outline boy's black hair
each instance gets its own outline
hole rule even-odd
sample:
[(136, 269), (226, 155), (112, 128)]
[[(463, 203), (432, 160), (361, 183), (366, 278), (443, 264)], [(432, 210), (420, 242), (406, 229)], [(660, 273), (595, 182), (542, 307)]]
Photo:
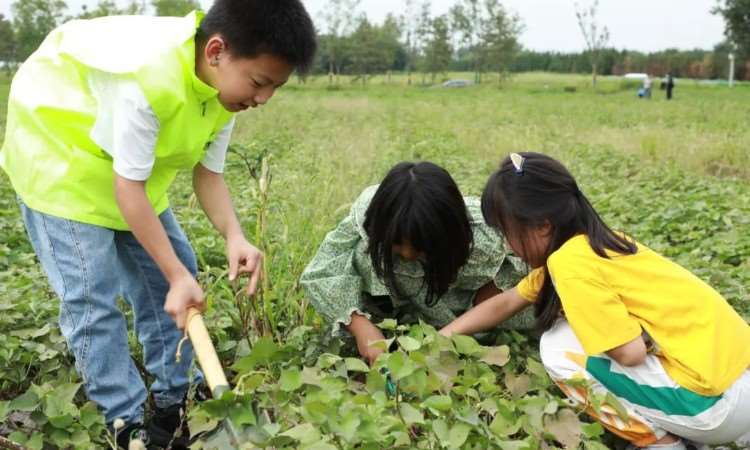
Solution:
[(312, 65), (317, 47), (315, 27), (301, 0), (216, 0), (203, 18), (198, 31), (198, 40), (203, 42), (216, 33), (221, 35), (227, 43), (228, 51), (235, 57), (252, 58), (262, 54), (270, 54), (282, 58), (301, 73), (306, 72)]
[(521, 171), (517, 170), (509, 156), (502, 162), (499, 169), (490, 176), (482, 195), (482, 213), (487, 224), (499, 230), (507, 237), (516, 237), (524, 246), (527, 229), (551, 224), (551, 239), (544, 255), (544, 283), (535, 304), (536, 327), (545, 332), (556, 322), (561, 310), (561, 302), (550, 277), (546, 262), (547, 258), (571, 238), (579, 234), (585, 234), (593, 251), (602, 258), (609, 258), (607, 251), (623, 254), (633, 254), (637, 252), (637, 246), (633, 240), (611, 230), (601, 218), (581, 191), (572, 175), (561, 163), (546, 155), (532, 152), (519, 153), (524, 159)]
[(420, 261), (424, 270), (424, 286), (426, 290), (426, 303), (430, 306), (434, 305), (456, 280), (459, 270), (468, 260), (473, 245), (473, 234), (466, 205), (456, 183), (446, 170), (430, 162), (402, 162), (393, 167), (380, 184), (366, 212), (364, 228), (368, 237), (368, 252), (377, 275), (386, 285), (394, 296), (402, 298), (403, 294), (397, 284), (393, 266), (397, 257), (392, 250), (393, 245), (410, 244), (416, 251), (424, 253), (424, 259)]

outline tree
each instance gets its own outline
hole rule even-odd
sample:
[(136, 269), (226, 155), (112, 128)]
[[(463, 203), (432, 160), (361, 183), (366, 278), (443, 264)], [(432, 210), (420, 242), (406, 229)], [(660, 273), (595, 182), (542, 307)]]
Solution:
[(461, 0), (451, 10), (452, 25), (453, 31), (459, 34), (464, 47), (468, 49), (472, 67), (475, 75), (475, 82), (481, 83), (481, 31), (482, 25), (481, 21), (480, 0)]
[(100, 17), (119, 15), (137, 15), (143, 13), (142, 5), (136, 0), (132, 0), (126, 7), (122, 8), (118, 7), (115, 0), (99, 0), (95, 8), (90, 11), (84, 3), (81, 13), (75, 18), (82, 19), (88, 19)]
[(401, 18), (401, 28), (403, 35), (403, 41), (406, 57), (404, 70), (407, 72), (407, 84), (412, 85), (412, 73), (418, 63), (425, 29), (423, 26), (425, 19), (425, 15), (429, 20), (430, 1), (426, 0), (418, 7), (416, 0), (405, 0), (405, 12)]
[(587, 10), (576, 5), (576, 15), (579, 27), (584, 38), (590, 56), (592, 72), (592, 86), (596, 88), (599, 61), (602, 50), (608, 45), (610, 35), (606, 26), (600, 28), (596, 17), (598, 12), (599, 0), (594, 0), (593, 4)]
[(197, 0), (152, 0), (152, 5), (154, 6), (157, 16), (169, 16), (180, 17), (187, 14), (193, 10), (202, 8)]
[(322, 18), (326, 25), (327, 33), (322, 43), (328, 58), (329, 85), (333, 82), (334, 73), (337, 81), (345, 55), (347, 42), (345, 37), (351, 33), (355, 23), (355, 13), (359, 6), (361, 0), (329, 0), (323, 11)]
[(432, 19), (432, 29), (429, 38), (424, 47), (424, 70), (432, 75), (432, 82), (434, 83), (438, 73), (444, 73), (448, 69), (451, 62), (453, 51), (450, 40), (451, 39), (450, 30), (450, 19), (444, 15)]
[(515, 15), (509, 14), (498, 0), (461, 0), (461, 2), (452, 8), (451, 13), (454, 31), (460, 35), (464, 47), (469, 50), (469, 55), (475, 75), (475, 82), (481, 83), (483, 71), (490, 69), (502, 73), (509, 64), (512, 58), (518, 50), (518, 36), (521, 30), (520, 19)]
[(482, 21), (483, 27), (481, 36), (483, 57), (481, 59), (487, 69), (496, 71), (498, 75), (498, 83), (502, 82), (504, 73), (508, 71), (509, 67), (520, 48), (518, 37), (522, 29), (520, 19), (517, 15), (509, 14), (497, 0), (485, 0), (485, 6), (486, 18)]
[(3, 14), (0, 14), (0, 63), (4, 64), (4, 65), (9, 74), (16, 60), (16, 45), (15, 36), (11, 22), (5, 18)]
[(388, 14), (382, 25), (376, 29), (377, 33), (378, 48), (381, 53), (386, 70), (388, 74), (388, 82), (390, 82), (390, 74), (396, 63), (399, 54), (404, 50), (399, 40), (402, 33), (400, 20), (392, 14)]
[[(392, 67), (395, 55), (395, 52), (391, 51), (392, 46), (387, 44), (386, 33), (384, 33), (384, 27), (373, 26), (364, 14), (360, 18), (356, 29), (349, 38), (350, 42), (350, 54), (353, 73), (359, 76), (363, 85), (366, 84), (369, 75), (373, 73), (382, 72), (387, 70)], [(397, 36), (391, 36), (389, 40), (394, 40), (398, 45)]]
[(63, 21), (63, 12), (68, 8), (64, 0), (18, 0), (11, 5), (16, 46), (16, 55), (18, 62), (26, 59), (37, 49), (49, 32)]
[(715, 14), (720, 14), (725, 19), (725, 33), (729, 41), (736, 45), (740, 54), (744, 57), (750, 57), (750, 0), (720, 0), (719, 4), (712, 12)]

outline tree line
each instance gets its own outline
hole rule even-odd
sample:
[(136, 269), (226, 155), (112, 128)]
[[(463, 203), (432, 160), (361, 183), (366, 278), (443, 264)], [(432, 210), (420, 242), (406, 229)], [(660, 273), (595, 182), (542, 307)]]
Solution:
[[(327, 76), (330, 84), (339, 83), (341, 75), (354, 75), (353, 80), (366, 83), (373, 74), (406, 73), (408, 83), (433, 83), (449, 71), (472, 72), (475, 83), (481, 83), (486, 74), (493, 73), (501, 83), (507, 73), (533, 71), (568, 73), (593, 73), (595, 82), (597, 74), (614, 75), (637, 72), (660, 76), (669, 72), (678, 77), (712, 79), (728, 77), (730, 52), (736, 56), (735, 78), (750, 80), (750, 0), (720, 0), (712, 12), (725, 18), (727, 39), (710, 50), (666, 50), (649, 53), (609, 48), (606, 24), (600, 24), (596, 18), (597, 1), (589, 8), (575, 10), (582, 34), (582, 51), (573, 53), (545, 52), (524, 49), (518, 39), (524, 27), (521, 18), (506, 9), (499, 0), (456, 0), (454, 6), (445, 14), (433, 15), (430, 0), (404, 0), (403, 12), (389, 15), (380, 23), (373, 23), (361, 9), (361, 0), (328, 0), (318, 20), (320, 49), (313, 72)], [(11, 19), (0, 14), (0, 60), (12, 65), (26, 59), (54, 27), (68, 20), (122, 14), (153, 14), (167, 16), (182, 15), (200, 6), (197, 0), (140, 0), (130, 0), (122, 7), (114, 0), (98, 0), (95, 5), (70, 14), (64, 0), (16, 0), (11, 6)]]

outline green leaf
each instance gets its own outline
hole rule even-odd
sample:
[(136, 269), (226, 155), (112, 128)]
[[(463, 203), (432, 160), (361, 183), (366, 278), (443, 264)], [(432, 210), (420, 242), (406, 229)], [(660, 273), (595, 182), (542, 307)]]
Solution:
[(518, 376), (513, 375), (512, 373), (508, 373), (505, 377), (505, 383), (511, 394), (515, 398), (519, 398), (524, 395), (528, 392), (531, 386), (531, 381), (528, 375), (522, 374)]
[(513, 435), (518, 432), (521, 427), (522, 421), (521, 419), (516, 420), (512, 420), (508, 418), (503, 415), (498, 413), (495, 416), (489, 427), (492, 432), (499, 437), (507, 437)]
[(529, 450), (532, 448), (527, 442), (518, 440), (508, 441), (501, 441), (496, 441), (502, 450)]
[(534, 375), (539, 378), (547, 379), (548, 375), (546, 370), (540, 362), (535, 359), (531, 357), (527, 357), (526, 362), (526, 367), (528, 372)]
[(10, 411), (10, 402), (8, 401), (0, 401), (0, 423), (4, 423), (8, 414)]
[(576, 413), (569, 409), (563, 409), (555, 417), (548, 417), (545, 421), (545, 430), (554, 436), (557, 441), (567, 448), (577, 448), (581, 441), (581, 424)]
[(48, 416), (48, 420), (50, 424), (59, 429), (63, 429), (67, 430), (74, 421), (74, 418), (69, 414), (62, 414), (64, 415), (52, 416)]
[(412, 337), (406, 336), (401, 336), (396, 340), (399, 344), (405, 351), (409, 352), (418, 350), (421, 346), (420, 342)]
[(395, 330), (397, 326), (398, 325), (396, 319), (392, 319), (388, 318), (390, 319), (386, 319), (376, 325), (381, 329), (384, 330)]
[(241, 399), (245, 401), (236, 401), (231, 404), (229, 408), (228, 415), (229, 418), (235, 427), (240, 427), (243, 425), (255, 425), (257, 421), (252, 406), (249, 396)]
[(75, 395), (81, 387), (82, 383), (65, 383), (58, 386), (54, 389), (54, 395), (59, 398), (62, 402), (67, 403), (72, 403)]
[(194, 436), (205, 432), (213, 430), (218, 426), (219, 422), (218, 420), (211, 416), (205, 411), (198, 409), (196, 410), (191, 410), (189, 414), (188, 423), (190, 434)]
[(506, 344), (501, 346), (491, 347), (483, 347), (484, 353), (480, 360), (488, 364), (493, 365), (500, 367), (504, 366), (510, 359), (510, 349)]
[(335, 446), (329, 443), (325, 442), (316, 442), (309, 445), (305, 445), (300, 448), (300, 450), (337, 450), (339, 449)]
[(269, 436), (273, 437), (277, 435), (281, 428), (281, 425), (277, 423), (268, 423), (262, 426), (263, 430), (267, 432)]
[(454, 344), (456, 350), (459, 354), (466, 355), (470, 356), (482, 353), (483, 351), (482, 347), (473, 337), (462, 335), (453, 335), (451, 338)]
[(583, 434), (587, 439), (591, 439), (596, 438), (604, 434), (604, 430), (602, 426), (599, 422), (595, 422), (591, 423), (585, 423), (581, 425), (581, 429)]
[(372, 341), (369, 343), (371, 347), (382, 350), (382, 351), (387, 352), (395, 339), (396, 338), (391, 338), (389, 339), (382, 339), (374, 341)]
[(261, 337), (253, 346), (249, 355), (238, 360), (232, 365), (232, 369), (236, 371), (240, 374), (243, 374), (254, 369), (258, 365), (267, 365), (272, 362), (279, 352), (280, 348), (270, 337)]
[(391, 377), (395, 382), (413, 373), (417, 368), (416, 364), (403, 352), (395, 352), (397, 353), (390, 354), (386, 363), (391, 375)]
[(24, 445), (30, 450), (42, 450), (44, 446), (43, 434), (39, 432), (35, 432), (31, 437)]
[(444, 420), (440, 419), (432, 420), (432, 429), (438, 438), (440, 442), (444, 445), (448, 443), (450, 438), (449, 433), (448, 425)]
[(399, 405), (399, 410), (403, 418), (407, 425), (418, 424), (423, 424), (425, 423), (423, 415), (419, 410), (415, 408), (410, 404), (402, 401)]
[(614, 408), (620, 418), (625, 422), (629, 421), (629, 415), (627, 410), (615, 396), (611, 392), (607, 392), (605, 399), (606, 404)]
[(40, 400), (36, 394), (32, 390), (33, 386), (23, 394), (17, 397), (10, 401), (9, 409), (12, 411), (30, 412), (34, 410), (39, 406)]
[(434, 411), (439, 411), (444, 412), (450, 410), (452, 405), (452, 401), (450, 397), (446, 395), (434, 395), (427, 398), (422, 404), (423, 407), (428, 408)]
[(343, 438), (348, 442), (354, 441), (359, 425), (360, 427), (361, 422), (360, 418), (354, 415), (349, 415), (344, 417), (341, 422), (333, 421), (330, 422), (332, 431)]
[(301, 373), (299, 369), (295, 367), (291, 368), (282, 370), (279, 383), (280, 388), (282, 391), (289, 392), (295, 391), (301, 387), (303, 383)]
[(462, 446), (466, 441), (471, 430), (470, 426), (464, 423), (456, 423), (451, 429), (449, 435), (449, 443), (452, 448), (458, 448)]
[(325, 353), (318, 356), (317, 367), (325, 369), (329, 368), (342, 359), (340, 356), (329, 353)]
[(104, 419), (98, 410), (96, 404), (90, 401), (89, 401), (80, 408), (80, 412), (79, 421), (85, 428), (89, 428), (98, 422), (102, 424), (104, 423)]
[(30, 438), (23, 433), (19, 431), (15, 431), (8, 435), (8, 439), (15, 443), (22, 444), (26, 444), (26, 443), (29, 439)]
[(347, 371), (352, 372), (369, 372), (370, 368), (365, 362), (358, 358), (345, 358), (345, 364)]
[(584, 441), (584, 449), (587, 450), (610, 450), (607, 446), (600, 442), (596, 441), (592, 441), (586, 440), (588, 441)]
[(289, 437), (298, 441), (304, 444), (318, 441), (320, 439), (320, 435), (318, 431), (312, 424), (308, 423), (303, 423), (292, 428), (280, 434), (280, 435)]

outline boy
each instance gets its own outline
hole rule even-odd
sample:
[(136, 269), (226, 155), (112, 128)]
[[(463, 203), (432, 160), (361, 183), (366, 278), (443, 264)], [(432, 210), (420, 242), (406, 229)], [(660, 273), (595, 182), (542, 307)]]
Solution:
[[(170, 209), (166, 193), (178, 170), (192, 169), (194, 190), (208, 218), (225, 239), (230, 279), (249, 273), (248, 294), (255, 293), (263, 255), (243, 235), (222, 175), (224, 160), (234, 121), (233, 113), (265, 104), (295, 69), (304, 71), (311, 64), (316, 47), (314, 25), (300, 0), (217, 0), (206, 15), (194, 12), (183, 18), (113, 17), (70, 22), (53, 31), (18, 71), (11, 86), (6, 134), (0, 160), (16, 191), (30, 240), (60, 302), (60, 326), (71, 350), (88, 396), (100, 406), (110, 427), (119, 418), (126, 424), (118, 433), (118, 444), (126, 448), (131, 437), (145, 441), (151, 447), (166, 447), (180, 423), (192, 354), (188, 348), (180, 364), (174, 357), (188, 307), (205, 308), (203, 293), (196, 280), (195, 254)], [(115, 303), (121, 293), (134, 310), (136, 332), (144, 350), (145, 367), (156, 378), (150, 389), (157, 407), (149, 424), (143, 422), (147, 390), (129, 354), (125, 319)]]

